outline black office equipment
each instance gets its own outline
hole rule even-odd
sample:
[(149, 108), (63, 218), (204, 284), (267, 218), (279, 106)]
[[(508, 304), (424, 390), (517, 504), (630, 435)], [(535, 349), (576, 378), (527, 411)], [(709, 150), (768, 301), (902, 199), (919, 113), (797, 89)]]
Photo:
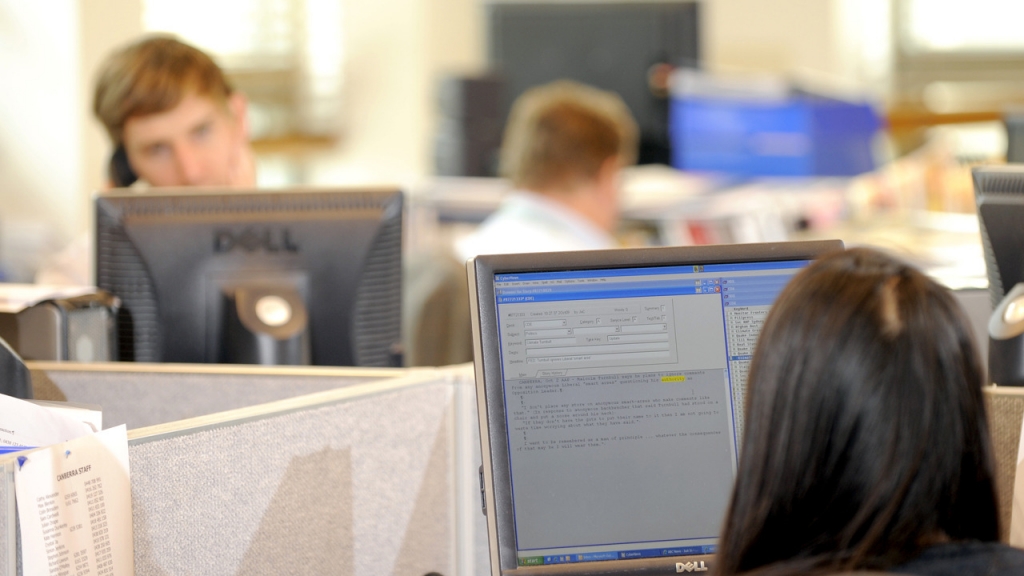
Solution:
[(5, 340), (0, 339), (0, 393), (10, 396), (23, 399), (33, 399), (33, 394), (29, 372), (24, 362)]
[(497, 175), (499, 150), (503, 133), (503, 122), (501, 102), (502, 83), (497, 77), (486, 76), (453, 76), (443, 79), (439, 88), (440, 114), (435, 142), (435, 167), (437, 175), (489, 177)]
[(1024, 385), (1024, 324), (1014, 314), (1016, 302), (1022, 294), (1021, 286), (1024, 281), (1024, 165), (976, 167), (972, 170), (979, 222), (989, 283), (989, 291), (993, 312), (988, 325), (989, 346), (988, 363), (988, 380), (1001, 385)]
[(402, 192), (390, 189), (265, 191), (163, 189), (140, 193), (121, 189), (99, 195), (96, 200), (96, 284), (122, 299), (121, 359), (151, 362), (222, 362), (378, 366), (396, 365), (400, 335)]
[[(116, 321), (120, 306), (119, 299), (104, 291), (86, 288), (71, 294), (61, 293), (69, 291), (54, 287), (54, 294), (29, 301), (22, 306), (0, 312), (0, 336), (26, 360), (94, 362), (116, 361), (118, 352)], [(4, 289), (34, 289), (37, 294), (47, 295), (48, 287), (23, 285), (0, 285), (0, 299), (5, 294)]]
[(1003, 122), (1007, 137), (1006, 162), (1011, 163), (1019, 163), (1024, 162), (1024, 109), (1018, 108), (1011, 108), (1004, 111), (1003, 116)]
[(840, 241), (827, 241), (535, 254), (481, 255), (467, 263), (473, 322), (478, 405), (482, 444), (482, 484), (489, 539), (491, 574), (671, 574), (709, 570), (731, 489), (742, 435), (746, 375), (760, 328), (778, 292), (801, 269), (819, 255), (843, 248)]
[(990, 381), (1001, 386), (1024, 386), (1024, 282), (1013, 287), (993, 311), (988, 325), (989, 345), (988, 372)]
[(1016, 199), (1024, 198), (1024, 164), (1010, 164), (1012, 165), (975, 167), (972, 171), (974, 188), (987, 271), (991, 301), (994, 309), (1009, 290), (1018, 283), (1024, 281), (1024, 224), (1019, 210), (1012, 207), (1019, 204)]
[(504, 81), (503, 118), (507, 118), (512, 101), (529, 88), (559, 79), (570, 79), (618, 93), (636, 118), (640, 131), (639, 163), (670, 163), (668, 127), (668, 96), (664, 82), (667, 70), (673, 67), (698, 67), (700, 60), (700, 2), (488, 2), (490, 66)]
[(108, 177), (115, 187), (126, 187), (130, 186), (136, 182), (138, 178), (131, 166), (128, 159), (126, 150), (123, 144), (117, 147), (112, 155), (108, 165)]

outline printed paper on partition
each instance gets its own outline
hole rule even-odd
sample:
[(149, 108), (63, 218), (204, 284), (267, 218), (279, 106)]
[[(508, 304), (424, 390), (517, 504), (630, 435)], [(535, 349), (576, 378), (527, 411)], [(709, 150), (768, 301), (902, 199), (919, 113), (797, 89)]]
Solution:
[(124, 425), (19, 456), (15, 474), (15, 485), (21, 532), (24, 576), (48, 576), (62, 574), (88, 574), (92, 576), (133, 575), (133, 543), (128, 454), (126, 430)]
[(63, 442), (89, 434), (94, 431), (82, 418), (68, 414), (66, 410), (55, 410), (23, 400), (0, 394), (0, 447), (41, 447)]

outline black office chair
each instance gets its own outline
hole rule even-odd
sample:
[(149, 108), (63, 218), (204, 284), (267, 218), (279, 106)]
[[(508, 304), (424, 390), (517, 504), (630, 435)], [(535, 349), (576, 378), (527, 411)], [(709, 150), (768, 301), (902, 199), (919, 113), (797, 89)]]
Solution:
[(468, 288), (465, 268), (448, 250), (438, 249), (413, 255), (403, 263), (403, 333), (404, 365), (409, 366), (443, 366), (473, 361), (473, 355)]

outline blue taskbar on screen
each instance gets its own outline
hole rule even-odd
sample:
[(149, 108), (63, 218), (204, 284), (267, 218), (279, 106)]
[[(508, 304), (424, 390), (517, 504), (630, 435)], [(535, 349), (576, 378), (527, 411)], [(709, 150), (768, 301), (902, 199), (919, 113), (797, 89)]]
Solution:
[(698, 546), (663, 548), (640, 550), (618, 551), (608, 551), (587, 553), (548, 555), (520, 557), (517, 562), (521, 566), (530, 566), (599, 561), (628, 559), (649, 558), (711, 554), (715, 552), (715, 544)]

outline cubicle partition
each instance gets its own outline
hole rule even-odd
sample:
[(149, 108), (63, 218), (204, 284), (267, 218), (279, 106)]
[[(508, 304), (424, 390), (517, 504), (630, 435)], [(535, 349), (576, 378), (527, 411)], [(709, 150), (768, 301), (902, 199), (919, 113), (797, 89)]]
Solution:
[[(137, 575), (279, 573), (321, 573), (423, 575), (434, 571), (443, 575), (487, 573), (487, 545), (478, 484), (479, 449), (472, 367), (468, 365), (441, 369), (384, 370), (179, 367), (177, 372), (142, 366), (104, 370), (93, 367), (32, 363), (33, 382), (37, 395), (105, 406), (106, 427), (128, 423), (134, 526), (135, 569)], [(1004, 540), (1008, 534), (1015, 473), (1024, 408), (1024, 389), (993, 387), (985, 390), (994, 443)], [(0, 462), (0, 576), (20, 575), (12, 461)], [(160, 424), (134, 428), (137, 423)]]
[(270, 402), (291, 397), (393, 378), (405, 374), (401, 369), (371, 368), (270, 367), (238, 365), (107, 363), (28, 362), (35, 399), (74, 402), (99, 406), (103, 409), (104, 429), (125, 424), (129, 430)]
[[(130, 430), (129, 439), (136, 575), (183, 574), (318, 573), (422, 575), (434, 572), (444, 575), (485, 573), (487, 564), (485, 525), (481, 512), (478, 478), (479, 452), (472, 370), (469, 365), (443, 369), (419, 369), (360, 374), (306, 376), (334, 381), (298, 384), (334, 388), (295, 397), (274, 389), (283, 399)], [(0, 558), (0, 576), (20, 574), (13, 489), (13, 464), (7, 463), (0, 492)], [(71, 401), (101, 403), (106, 394), (89, 390), (88, 376), (35, 365), (34, 381), (44, 376)], [(180, 400), (208, 385), (226, 390), (245, 385), (241, 375), (166, 375), (163, 385), (180, 387)], [(91, 385), (130, 388), (135, 377), (107, 372)], [(271, 389), (296, 376), (281, 374), (259, 384)], [(121, 418), (108, 418), (105, 425), (118, 425)], [(165, 418), (158, 410), (146, 418)], [(201, 404), (188, 410), (206, 411)], [(134, 417), (126, 407), (126, 422)]]
[(1002, 531), (1002, 540), (1008, 541), (1018, 456), (1024, 412), (1024, 388), (1008, 387), (991, 387), (984, 389), (993, 440), (996, 465), (996, 475)]

